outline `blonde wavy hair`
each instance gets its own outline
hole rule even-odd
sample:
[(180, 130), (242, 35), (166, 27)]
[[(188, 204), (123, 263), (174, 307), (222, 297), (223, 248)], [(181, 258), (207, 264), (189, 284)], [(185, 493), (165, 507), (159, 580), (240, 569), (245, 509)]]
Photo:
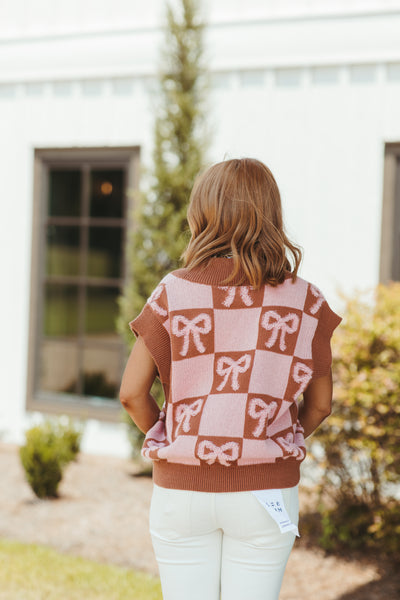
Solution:
[[(280, 193), (274, 177), (266, 165), (256, 159), (244, 158), (228, 160), (215, 164), (197, 176), (191, 193), (187, 216), (192, 238), (182, 256), (185, 265), (189, 270), (202, 265), (205, 266), (212, 257), (232, 255), (233, 269), (230, 275), (223, 283), (228, 283), (237, 277), (241, 269), (244, 271), (243, 277), (235, 285), (239, 285), (247, 279), (256, 290), (265, 283), (275, 286), (283, 282), (287, 273), (291, 272), (295, 281), (302, 257), (301, 249), (290, 241), (284, 231)], [(287, 252), (293, 257), (293, 269), (287, 256)]]

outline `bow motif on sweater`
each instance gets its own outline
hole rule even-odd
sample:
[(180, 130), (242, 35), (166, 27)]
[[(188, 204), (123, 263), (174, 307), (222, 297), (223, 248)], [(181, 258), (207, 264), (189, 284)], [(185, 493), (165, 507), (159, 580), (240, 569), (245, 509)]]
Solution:
[(276, 439), (282, 446), (285, 452), (289, 455), (294, 457), (299, 460), (302, 460), (305, 456), (304, 450), (300, 447), (295, 444), (294, 439), (294, 435), (291, 433), (287, 433), (286, 437), (280, 437)]
[(176, 431), (177, 434), (179, 428), (182, 427), (183, 431), (187, 433), (190, 429), (190, 419), (200, 413), (204, 401), (203, 399), (199, 399), (189, 404), (181, 404), (177, 407), (176, 416), (176, 420), (178, 424)]
[(152, 458), (152, 452), (156, 452), (167, 445), (165, 441), (158, 441), (151, 439), (147, 441), (146, 439), (141, 452), (144, 457), (148, 458)]
[(164, 285), (160, 284), (155, 289), (149, 298), (148, 302), (153, 309), (154, 310), (159, 314), (162, 316), (167, 316), (167, 311), (158, 304), (157, 301), (160, 297), (164, 289)]
[(294, 313), (290, 313), (284, 317), (281, 317), (276, 311), (270, 310), (263, 314), (261, 325), (267, 331), (271, 331), (271, 336), (265, 345), (269, 348), (273, 347), (278, 338), (278, 334), (280, 334), (279, 345), (281, 351), (286, 351), (286, 342), (285, 338), (286, 334), (292, 334), (297, 330), (299, 323), (299, 317)]
[(254, 430), (253, 429), (253, 434), (255, 437), (259, 437), (268, 423), (268, 420), (272, 418), (275, 412), (278, 404), (274, 401), (268, 403), (260, 398), (253, 398), (249, 404), (248, 412), (251, 417), (259, 420), (258, 424)]
[(148, 450), (152, 450), (161, 448), (165, 446), (165, 440), (163, 441), (158, 441), (151, 439), (146, 442), (146, 446)]
[(317, 313), (324, 301), (324, 298), (322, 294), (319, 289), (312, 285), (310, 285), (310, 290), (313, 295), (317, 299), (315, 303), (310, 309), (310, 313), (314, 315), (315, 314)]
[(300, 362), (297, 362), (294, 368), (293, 373), (293, 378), (295, 382), (301, 384), (294, 396), (294, 400), (304, 391), (308, 384), (312, 376), (312, 369), (306, 365)]
[(247, 371), (251, 362), (251, 355), (245, 354), (235, 361), (233, 358), (224, 356), (218, 360), (216, 370), (218, 375), (224, 377), (223, 382), (216, 388), (220, 392), (225, 386), (230, 376), (232, 377), (232, 389), (236, 391), (239, 389), (238, 375)]
[[(220, 289), (228, 292), (222, 304), (228, 308), (232, 305), (236, 295), (237, 286), (219, 286), (219, 290)], [(249, 286), (239, 286), (239, 293), (243, 303), (247, 306), (251, 306), (253, 304), (253, 300), (249, 294)]]
[(182, 349), (180, 352), (181, 356), (186, 356), (188, 352), (190, 337), (192, 335), (194, 343), (198, 352), (203, 353), (205, 352), (205, 347), (200, 339), (200, 335), (210, 333), (212, 326), (211, 318), (207, 313), (202, 313), (191, 320), (182, 315), (175, 315), (172, 322), (172, 333), (178, 337), (184, 337), (184, 341)]
[(208, 440), (203, 440), (198, 447), (198, 455), (200, 459), (205, 460), (209, 465), (214, 464), (216, 460), (225, 466), (230, 466), (230, 463), (238, 459), (239, 453), (239, 446), (237, 442), (231, 441), (219, 446)]

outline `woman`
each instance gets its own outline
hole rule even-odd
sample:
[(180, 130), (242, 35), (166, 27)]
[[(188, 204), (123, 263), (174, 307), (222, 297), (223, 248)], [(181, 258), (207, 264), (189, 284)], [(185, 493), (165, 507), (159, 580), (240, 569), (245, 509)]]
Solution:
[[(244, 600), (277, 600), (284, 570), (297, 533), (299, 468), (306, 455), (305, 440), (331, 412), (332, 387), (330, 338), (341, 318), (332, 311), (320, 290), (297, 275), (302, 252), (285, 236), (279, 190), (271, 171), (258, 160), (245, 158), (225, 161), (212, 166), (198, 177), (192, 190), (188, 212), (191, 239), (183, 256), (185, 266), (164, 277), (130, 327), (137, 337), (123, 376), (120, 393), (121, 402), (139, 428), (146, 433), (142, 454), (153, 461), (153, 492), (150, 510), (150, 532), (159, 569), (164, 600)], [(149, 391), (156, 375), (164, 387), (165, 401), (161, 411)], [(293, 267), (286, 256), (291, 254)]]

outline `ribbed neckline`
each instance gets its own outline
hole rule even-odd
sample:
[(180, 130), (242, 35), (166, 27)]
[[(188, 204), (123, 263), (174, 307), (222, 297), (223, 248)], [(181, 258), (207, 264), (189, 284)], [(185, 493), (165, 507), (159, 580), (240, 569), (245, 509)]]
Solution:
[[(180, 278), (197, 283), (212, 285), (221, 285), (224, 280), (230, 275), (233, 270), (233, 262), (232, 258), (222, 257), (213, 257), (203, 266), (196, 267), (192, 269), (185, 268), (179, 269), (173, 272), (174, 275)], [(250, 285), (249, 281), (242, 267), (240, 266), (238, 274), (229, 283), (229, 285), (238, 285), (242, 279), (243, 280), (242, 285)], [(285, 279), (291, 278), (293, 274), (290, 272), (286, 272)]]

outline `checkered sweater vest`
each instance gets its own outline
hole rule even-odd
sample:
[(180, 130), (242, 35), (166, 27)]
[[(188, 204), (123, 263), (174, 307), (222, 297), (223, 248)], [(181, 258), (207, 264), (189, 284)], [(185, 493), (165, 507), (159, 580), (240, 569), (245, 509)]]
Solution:
[(288, 272), (285, 281), (276, 287), (265, 285), (257, 290), (248, 285), (222, 285), (232, 266), (232, 261), (227, 258), (212, 258), (206, 268), (182, 269), (169, 273), (157, 286), (138, 317), (129, 323), (131, 330), (142, 337), (154, 360), (164, 389), (165, 401), (159, 419), (146, 435), (141, 454), (154, 461), (153, 481), (162, 487), (213, 492), (223, 492), (292, 487), (298, 483), (300, 476), (300, 464), (305, 457), (304, 433), (298, 418), (298, 399), (312, 380), (329, 373), (331, 362), (330, 339), (341, 318), (332, 311), (320, 290), (300, 277), (294, 280)]

